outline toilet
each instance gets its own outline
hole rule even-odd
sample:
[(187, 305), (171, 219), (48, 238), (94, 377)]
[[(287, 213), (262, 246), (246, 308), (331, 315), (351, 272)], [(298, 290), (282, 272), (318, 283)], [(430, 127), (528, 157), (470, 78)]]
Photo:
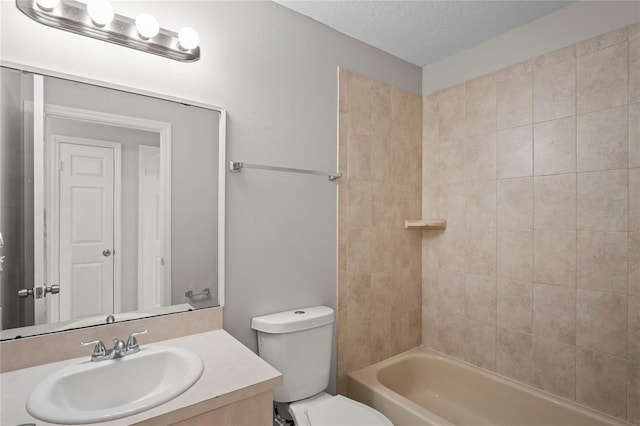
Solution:
[(278, 407), (288, 406), (288, 412), (297, 426), (393, 426), (390, 420), (381, 413), (370, 407), (340, 395), (333, 396), (324, 392), (329, 383), (331, 354), (333, 339), (334, 312), (330, 307), (318, 306), (256, 317), (252, 319), (252, 328), (257, 331), (259, 356), (283, 374), (283, 384), (273, 390), (273, 397)]

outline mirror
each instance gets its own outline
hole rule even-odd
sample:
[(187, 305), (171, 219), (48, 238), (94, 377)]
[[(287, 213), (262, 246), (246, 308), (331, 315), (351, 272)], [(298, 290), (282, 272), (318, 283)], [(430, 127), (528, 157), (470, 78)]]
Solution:
[(62, 330), (220, 305), (224, 275), (222, 261), (224, 242), (218, 233), (224, 217), (224, 117), (222, 111), (213, 107), (173, 101), (61, 78), (31, 73), (3, 66), (1, 70), (0, 169), (0, 340)]

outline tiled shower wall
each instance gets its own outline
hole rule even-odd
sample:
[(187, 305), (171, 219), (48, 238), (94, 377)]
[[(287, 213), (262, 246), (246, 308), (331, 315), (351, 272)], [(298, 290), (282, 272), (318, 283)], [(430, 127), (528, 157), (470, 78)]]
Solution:
[(447, 218), (447, 231), (423, 231), (423, 344), (472, 363), (640, 425), (640, 26), (636, 24), (423, 97), (423, 218)]
[(339, 166), (343, 176), (339, 181), (338, 220), (339, 247), (338, 254), (338, 391), (346, 394), (346, 373), (371, 364), (420, 344), (421, 332), (421, 235), (419, 231), (406, 231), (403, 227), (404, 219), (419, 218), (421, 211), (421, 159), (422, 97), (341, 68), (339, 72)]

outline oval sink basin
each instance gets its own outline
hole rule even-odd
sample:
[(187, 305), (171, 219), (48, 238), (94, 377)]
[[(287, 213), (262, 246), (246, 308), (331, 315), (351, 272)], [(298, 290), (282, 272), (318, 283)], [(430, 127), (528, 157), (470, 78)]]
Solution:
[(192, 386), (202, 374), (203, 364), (199, 356), (192, 352), (182, 348), (163, 346), (142, 347), (140, 352), (117, 359), (95, 362), (87, 361), (68, 366), (50, 375), (37, 385), (29, 395), (25, 408), (32, 416), (44, 421), (63, 424), (78, 424), (100, 422), (126, 417), (149, 409), (171, 400)]

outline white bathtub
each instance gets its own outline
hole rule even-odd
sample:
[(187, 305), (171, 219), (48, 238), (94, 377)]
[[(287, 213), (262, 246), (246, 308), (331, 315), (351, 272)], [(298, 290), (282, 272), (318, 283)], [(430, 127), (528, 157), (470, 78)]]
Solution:
[(348, 393), (349, 397), (373, 407), (387, 416), (396, 426), (435, 425), (479, 426), (484, 425), (498, 426), (533, 425), (541, 426), (562, 425), (590, 426), (601, 425), (629, 425), (627, 423), (599, 413), (571, 402), (537, 390), (490, 372), (422, 347), (419, 347), (349, 374)]

